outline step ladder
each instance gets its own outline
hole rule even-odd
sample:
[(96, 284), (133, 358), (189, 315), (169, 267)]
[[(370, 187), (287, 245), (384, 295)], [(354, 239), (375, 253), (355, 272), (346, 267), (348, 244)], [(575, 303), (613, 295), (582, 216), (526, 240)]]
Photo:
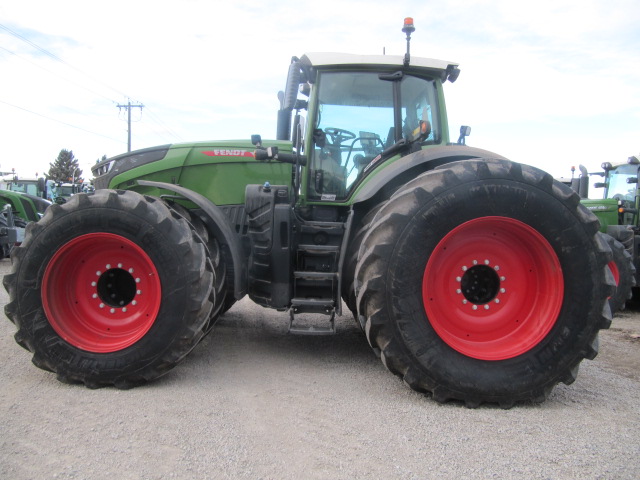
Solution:
[[(346, 249), (351, 216), (346, 223), (338, 222), (305, 222), (300, 225), (299, 233), (300, 237), (295, 260), (295, 269), (293, 273), (293, 297), (291, 301), (289, 333), (303, 335), (331, 335), (336, 333), (335, 322), (336, 314), (341, 315), (341, 282), (340, 273)], [(301, 324), (298, 320), (302, 314), (318, 314), (330, 317), (322, 326)]]

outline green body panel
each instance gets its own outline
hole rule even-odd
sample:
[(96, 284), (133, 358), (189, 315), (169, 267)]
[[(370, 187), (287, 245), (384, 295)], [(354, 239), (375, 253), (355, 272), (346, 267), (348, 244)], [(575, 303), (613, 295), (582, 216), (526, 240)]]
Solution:
[[(253, 152), (255, 148), (248, 140), (205, 142), (172, 145), (163, 159), (127, 171), (114, 177), (109, 184), (109, 188), (132, 189), (141, 193), (155, 195), (159, 193), (157, 189), (135, 185), (135, 180), (147, 180), (182, 185), (206, 197), (217, 205), (235, 205), (244, 203), (245, 188), (246, 184), (263, 184), (267, 182), (273, 185), (287, 185), (291, 183), (291, 165), (277, 162), (259, 162), (255, 160)], [(283, 142), (269, 141), (269, 145), (278, 145), (281, 151), (291, 151), (291, 142)]]
[(34, 221), (38, 221), (40, 217), (51, 202), (32, 195), (15, 192), (8, 190), (0, 190), (0, 210), (7, 204), (11, 205), (14, 216), (21, 218), (26, 222)]
[(580, 202), (596, 215), (600, 222), (600, 229), (602, 232), (606, 232), (608, 226), (613, 225), (618, 225), (618, 221), (619, 217), (618, 212), (618, 201), (614, 199), (584, 199)]

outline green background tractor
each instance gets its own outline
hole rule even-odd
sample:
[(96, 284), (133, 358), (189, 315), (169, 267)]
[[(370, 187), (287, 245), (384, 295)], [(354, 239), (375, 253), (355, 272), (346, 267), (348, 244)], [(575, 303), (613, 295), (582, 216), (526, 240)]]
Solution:
[[(0, 210), (2, 210), (0, 217), (0, 243), (2, 246), (2, 257), (8, 257), (15, 243), (21, 242), (24, 237), (24, 230), (28, 222), (35, 222), (40, 219), (51, 202), (39, 196), (10, 189), (6, 190), (0, 190)], [(13, 183), (14, 188), (19, 184)]]
[(153, 380), (170, 370), (210, 332), (219, 316), (245, 295), (261, 306), (281, 310), (292, 334), (335, 334), (335, 316), (350, 310), (383, 364), (415, 390), (430, 393), (436, 401), (459, 400), (472, 407), (487, 401), (508, 407), (519, 401), (543, 401), (557, 382), (572, 383), (581, 359), (596, 357), (598, 329), (609, 327), (611, 317), (607, 299), (614, 287), (608, 267), (612, 254), (599, 232), (599, 220), (581, 205), (577, 194), (542, 171), (450, 139), (442, 83), (455, 81), (461, 71), (454, 62), (412, 57), (408, 47), (413, 25), (409, 18), (402, 29), (408, 38), (405, 56), (375, 56), (317, 53), (292, 58), (279, 106), (276, 140), (251, 139), (173, 144), (139, 150), (104, 160), (93, 167), (95, 195), (76, 194), (64, 205), (52, 205), (41, 220), (29, 228), (24, 243), (13, 252), (13, 272), (4, 278), (10, 299), (5, 311), (17, 326), (16, 341), (34, 354), (34, 364), (56, 373), (60, 381), (127, 388)]
[[(639, 256), (640, 232), (639, 225), (640, 197), (638, 193), (638, 183), (640, 176), (640, 160), (635, 156), (630, 156), (627, 161), (614, 163), (606, 162), (602, 164), (602, 172), (588, 173), (585, 167), (580, 166), (580, 175), (573, 183), (573, 187), (582, 198), (582, 203), (598, 217), (601, 225), (601, 231), (607, 234), (605, 238), (613, 251), (613, 259), (610, 264), (617, 286), (615, 294), (611, 298), (611, 307), (614, 312), (625, 307), (625, 303), (637, 292), (636, 286), (640, 284), (640, 269)], [(603, 176), (603, 181), (594, 183), (593, 187), (603, 190), (601, 198), (589, 198), (589, 176)]]
[(19, 227), (24, 227), (28, 222), (37, 221), (41, 218), (47, 208), (51, 203), (51, 182), (42, 177), (38, 178), (19, 178), (17, 175), (12, 178), (5, 181), (6, 189), (0, 190), (0, 201), (2, 205), (10, 204)]

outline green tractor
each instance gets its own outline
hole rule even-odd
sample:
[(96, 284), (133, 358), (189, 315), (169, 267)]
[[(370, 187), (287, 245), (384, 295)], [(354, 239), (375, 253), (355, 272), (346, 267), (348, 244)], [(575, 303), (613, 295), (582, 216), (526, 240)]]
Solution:
[[(602, 163), (602, 172), (588, 173), (584, 166), (579, 166), (580, 174), (578, 178), (573, 179), (572, 187), (580, 195), (582, 203), (598, 217), (604, 237), (612, 250), (613, 256), (610, 266), (616, 285), (616, 290), (610, 299), (612, 313), (624, 309), (627, 301), (637, 294), (636, 286), (640, 284), (640, 196), (638, 190), (638, 184), (640, 177), (640, 160), (635, 156), (630, 156), (627, 161), (613, 164), (609, 162)], [(601, 199), (589, 199), (589, 180), (590, 176), (602, 176), (604, 181), (594, 183), (592, 187), (604, 189)]]
[[(29, 193), (22, 193), (20, 188), (32, 184), (12, 182), (7, 190), (0, 190), (0, 258), (5, 258), (9, 256), (14, 245), (21, 242), (24, 237), (24, 230), (28, 222), (36, 222), (43, 216), (45, 211), (51, 203), (47, 200), (38, 195)], [(36, 194), (38, 191), (24, 188), (24, 191), (31, 191)], [(10, 186), (14, 186), (13, 190)], [(6, 230), (6, 234), (2, 233)]]
[(457, 143), (450, 142), (442, 83), (455, 81), (460, 72), (456, 63), (410, 56), (411, 18), (402, 27), (408, 42), (405, 56), (371, 56), (313, 52), (291, 60), (277, 118), (277, 139), (267, 141), (254, 134), (251, 139), (174, 144), (134, 151), (102, 161), (93, 168), (96, 190), (93, 195), (76, 194), (63, 205), (52, 205), (41, 220), (28, 228), (24, 243), (12, 253), (13, 267), (3, 282), (11, 298), (4, 311), (17, 327), (16, 342), (33, 353), (33, 362), (65, 382), (82, 383), (91, 388), (110, 386), (128, 388), (159, 378), (184, 358), (213, 327), (217, 319), (245, 295), (261, 306), (282, 311), (292, 334), (334, 334), (336, 317), (350, 310), (382, 363), (414, 390), (431, 394), (436, 401), (459, 400), (472, 407), (488, 402), (507, 408), (520, 401), (542, 402), (558, 382), (573, 383), (581, 360), (596, 357), (598, 330), (610, 326), (611, 316), (607, 300), (614, 288), (610, 270), (611, 252), (599, 231), (598, 219), (581, 204), (577, 194), (539, 169), (516, 163), (488, 151), (464, 145), (465, 126)]
[(9, 180), (5, 180), (6, 189), (0, 190), (0, 205), (10, 204), (12, 208), (14, 216), (18, 225), (23, 228), (28, 222), (37, 221), (41, 218), (45, 211), (51, 203), (51, 188), (52, 182), (42, 177), (29, 179), (27, 178), (20, 178), (14, 175)]

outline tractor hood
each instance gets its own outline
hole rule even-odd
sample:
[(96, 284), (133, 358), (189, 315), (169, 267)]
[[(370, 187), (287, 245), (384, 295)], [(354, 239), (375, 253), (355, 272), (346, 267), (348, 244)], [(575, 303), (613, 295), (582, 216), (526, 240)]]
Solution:
[[(198, 142), (171, 144), (147, 148), (118, 155), (102, 161), (92, 167), (92, 172), (95, 178), (94, 183), (96, 189), (114, 188), (115, 184), (147, 177), (165, 171), (180, 169), (184, 167), (212, 164), (256, 162), (254, 154), (255, 147), (250, 140), (218, 140)], [(292, 151), (292, 142), (267, 140), (269, 145), (276, 145), (282, 153)], [(172, 183), (177, 183), (172, 178), (166, 179)]]

